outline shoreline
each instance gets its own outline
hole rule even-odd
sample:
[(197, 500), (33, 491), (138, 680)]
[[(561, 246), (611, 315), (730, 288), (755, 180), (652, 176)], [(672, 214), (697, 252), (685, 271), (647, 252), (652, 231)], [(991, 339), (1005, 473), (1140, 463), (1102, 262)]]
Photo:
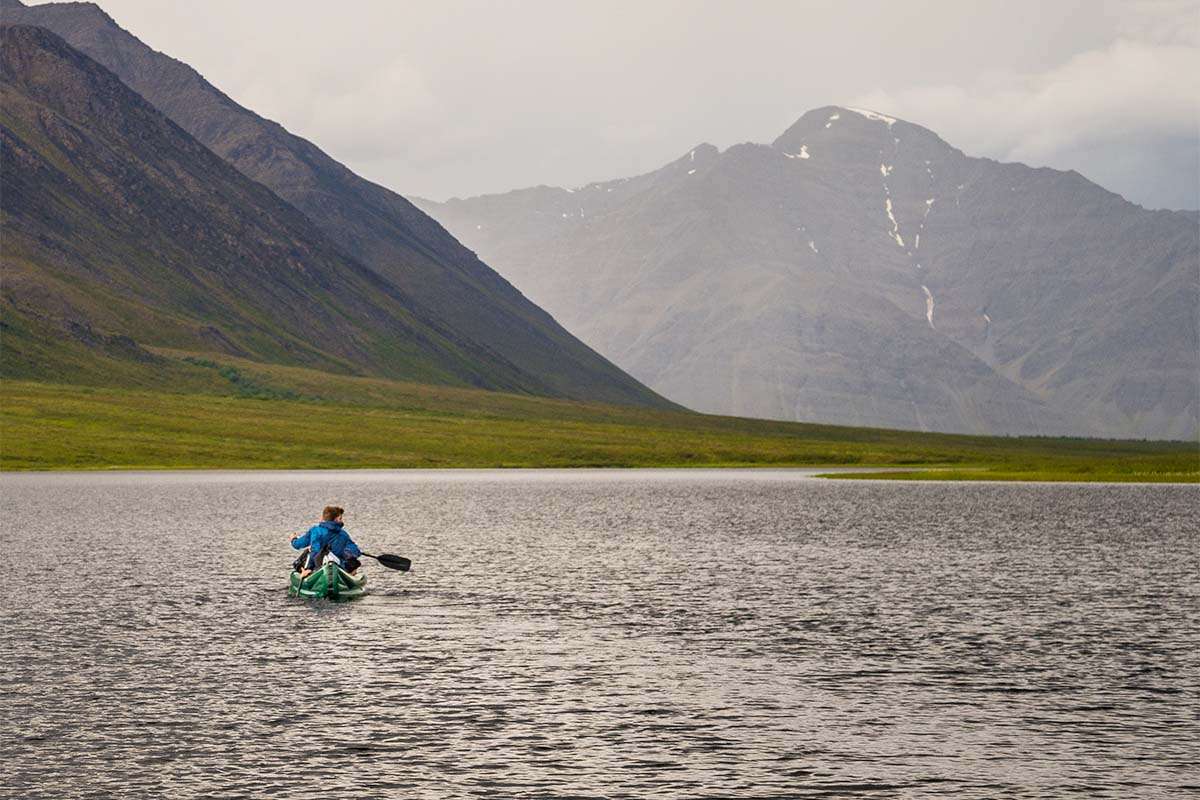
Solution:
[[(899, 466), (866, 468), (846, 465), (794, 466), (697, 466), (581, 467), (343, 467), (315, 468), (129, 467), (101, 467), (90, 469), (0, 470), (0, 482), (17, 482), (46, 478), (75, 478), (86, 479), (110, 477), (117, 480), (143, 477), (204, 480), (237, 477), (296, 480), (352, 478), (383, 479), (427, 479), (469, 480), (476, 477), (504, 481), (528, 478), (570, 477), (615, 478), (701, 476), (717, 479), (739, 477), (767, 478), (773, 472), (785, 480), (838, 481), (904, 483), (950, 483), (1076, 485), (1129, 485), (1196, 486), (1200, 478), (1189, 480), (1131, 479), (1114, 479), (1110, 476), (1058, 479), (1043, 477), (1006, 477), (989, 474), (987, 467), (956, 467), (952, 468)], [(980, 477), (941, 477), (940, 472), (976, 472)]]

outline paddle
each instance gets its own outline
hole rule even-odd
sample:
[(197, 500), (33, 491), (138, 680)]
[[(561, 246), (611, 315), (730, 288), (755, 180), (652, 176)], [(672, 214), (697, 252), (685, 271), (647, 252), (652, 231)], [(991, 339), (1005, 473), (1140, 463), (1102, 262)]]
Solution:
[(401, 556), (390, 554), (373, 555), (369, 553), (363, 552), (360, 555), (374, 559), (383, 566), (393, 570), (408, 571), (411, 567), (411, 560)]

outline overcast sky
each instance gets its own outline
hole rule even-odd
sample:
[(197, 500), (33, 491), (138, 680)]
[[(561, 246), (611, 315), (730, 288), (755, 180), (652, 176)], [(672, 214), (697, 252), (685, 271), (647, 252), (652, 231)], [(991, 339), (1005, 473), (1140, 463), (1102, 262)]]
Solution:
[(742, 141), (769, 142), (806, 110), (828, 104), (862, 105), (929, 127), (966, 153), (1073, 170), (1148, 207), (1196, 208), (1200, 203), (1200, 0), (1097, 1), (953, 0), (858, 2), (625, 0), (500, 2), (363, 0), (205, 0), (99, 0), (116, 21), (153, 47), (189, 63), (236, 100), (306, 137), (364, 176), (406, 194), (442, 199), (544, 184), (571, 186), (653, 170), (704, 140), (723, 148)]

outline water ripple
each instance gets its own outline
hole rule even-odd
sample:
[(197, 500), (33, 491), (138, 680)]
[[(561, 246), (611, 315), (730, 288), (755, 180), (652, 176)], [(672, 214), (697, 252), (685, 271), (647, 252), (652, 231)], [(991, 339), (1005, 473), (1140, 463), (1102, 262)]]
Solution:
[[(1178, 797), (1200, 787), (1193, 744), (1200, 739), (1200, 564), (1194, 487), (906, 484), (818, 482), (787, 472), (457, 473), (333, 473), (3, 477), (1, 546), (23, 568), (1, 586), (0, 732), (6, 771), (0, 793), (14, 798), (303, 796), (342, 791), (360, 797)], [(348, 526), (363, 544), (413, 558), (413, 574), (370, 571), (371, 595), (353, 604), (307, 603), (286, 599), (287, 537), (329, 501), (348, 507)]]

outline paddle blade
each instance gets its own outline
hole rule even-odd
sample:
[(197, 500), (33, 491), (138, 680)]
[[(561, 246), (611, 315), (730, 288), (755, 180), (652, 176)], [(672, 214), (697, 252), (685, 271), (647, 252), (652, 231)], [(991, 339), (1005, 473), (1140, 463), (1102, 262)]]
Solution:
[(376, 560), (382, 565), (390, 569), (402, 571), (408, 571), (411, 567), (411, 560), (401, 556), (386, 553), (375, 556)]

